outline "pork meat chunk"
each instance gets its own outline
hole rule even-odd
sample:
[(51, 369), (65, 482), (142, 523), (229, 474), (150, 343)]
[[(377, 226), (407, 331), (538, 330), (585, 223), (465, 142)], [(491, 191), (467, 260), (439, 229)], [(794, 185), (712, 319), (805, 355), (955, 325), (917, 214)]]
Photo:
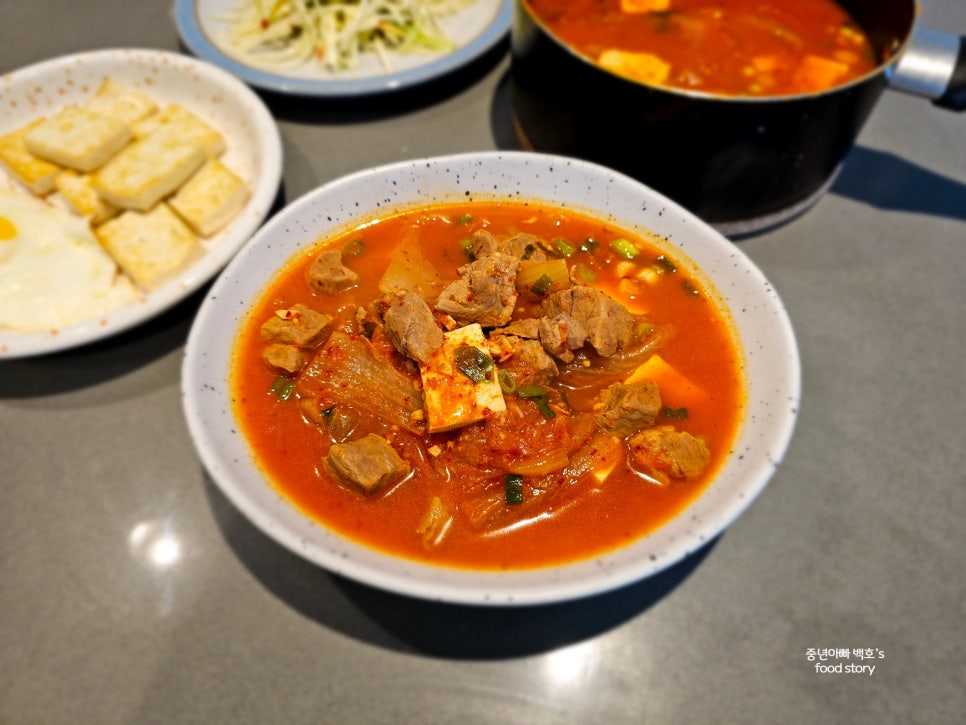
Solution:
[(491, 343), (500, 349), (501, 369), (513, 375), (514, 380), (519, 384), (534, 382), (547, 382), (558, 374), (558, 368), (553, 358), (546, 352), (538, 341), (515, 336), (501, 334), (490, 338)]
[(710, 451), (703, 440), (683, 431), (678, 431), (671, 426), (659, 426), (641, 431), (628, 440), (630, 453), (633, 463), (644, 470), (655, 474), (660, 478), (688, 479), (696, 477), (702, 473), (710, 461)]
[(541, 248), (541, 240), (537, 237), (533, 235), (521, 232), (510, 237), (503, 242), (503, 252), (519, 259), (535, 263), (547, 261), (547, 255)]
[(318, 255), (308, 270), (306, 278), (308, 284), (314, 291), (324, 293), (333, 293), (347, 289), (357, 284), (359, 279), (357, 273), (345, 266), (342, 262), (342, 253), (338, 250), (326, 250)]
[(497, 327), (509, 323), (517, 298), (515, 281), (520, 260), (498, 252), (480, 258), (459, 268), (460, 278), (453, 282), (443, 290), (436, 305), (438, 310), (450, 315), (462, 324), (478, 323), (484, 327)]
[(473, 234), (470, 240), (470, 249), (476, 258), (494, 254), (501, 253), (517, 259), (538, 262), (547, 261), (547, 256), (540, 246), (540, 241), (537, 237), (524, 233), (519, 233), (506, 239), (500, 239), (487, 230), (479, 230)]
[(367, 494), (373, 494), (386, 485), (397, 481), (410, 472), (411, 468), (407, 462), (402, 459), (386, 439), (373, 433), (361, 439), (332, 445), (325, 460), (326, 469), (342, 482), (358, 489)]
[(512, 322), (499, 330), (499, 334), (510, 335), (528, 339), (539, 340), (539, 321), (535, 318), (527, 318)]
[(575, 358), (573, 351), (582, 347), (588, 338), (588, 332), (580, 322), (566, 314), (562, 313), (552, 318), (543, 316), (538, 322), (538, 333), (540, 342), (548, 353), (566, 363), (570, 362)]
[(263, 359), (272, 367), (285, 372), (294, 373), (299, 371), (305, 364), (305, 360), (300, 349), (297, 346), (293, 345), (275, 343), (267, 345), (263, 353)]
[(411, 292), (403, 292), (394, 296), (383, 317), (386, 332), (396, 347), (401, 353), (422, 363), (428, 362), (432, 355), (443, 343), (443, 333), (436, 323), (429, 305), (418, 294)]
[(582, 325), (587, 332), (587, 340), (601, 356), (609, 357), (632, 342), (634, 320), (632, 315), (625, 307), (605, 293), (595, 288), (587, 286), (574, 286), (551, 294), (542, 305), (543, 314), (552, 319), (563, 313)]
[(297, 304), (290, 308), (279, 310), (261, 326), (261, 338), (267, 342), (299, 346), (311, 346), (320, 341), (333, 318), (328, 315), (318, 312), (302, 304)]
[(656, 383), (648, 381), (642, 381), (629, 384), (614, 383), (602, 392), (595, 407), (598, 411), (596, 418), (597, 424), (603, 430), (622, 437), (652, 426), (661, 408), (662, 403), (659, 389)]

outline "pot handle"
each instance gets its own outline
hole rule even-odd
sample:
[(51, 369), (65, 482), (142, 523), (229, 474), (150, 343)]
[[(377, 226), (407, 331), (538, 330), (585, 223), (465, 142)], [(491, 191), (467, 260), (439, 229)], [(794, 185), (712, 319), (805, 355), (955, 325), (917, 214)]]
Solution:
[(958, 111), (966, 110), (966, 37), (926, 28), (916, 28), (912, 34), (908, 47), (897, 62), (889, 67), (887, 74), (891, 86), (897, 90), (931, 98), (936, 106)]

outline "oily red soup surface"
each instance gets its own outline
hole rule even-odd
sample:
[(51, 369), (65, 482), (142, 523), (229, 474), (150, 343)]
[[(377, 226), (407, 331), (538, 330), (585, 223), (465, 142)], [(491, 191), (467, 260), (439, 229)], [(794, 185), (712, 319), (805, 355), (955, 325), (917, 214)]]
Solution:
[[(407, 558), (463, 568), (508, 569), (555, 565), (600, 554), (640, 538), (680, 513), (706, 487), (729, 454), (741, 420), (744, 397), (740, 353), (727, 320), (696, 279), (674, 259), (655, 264), (661, 250), (606, 223), (568, 211), (519, 203), (473, 203), (412, 211), (381, 219), (335, 238), (318, 240), (326, 248), (361, 250), (357, 255), (343, 254), (344, 263), (361, 276), (357, 287), (333, 294), (314, 294), (305, 283), (305, 271), (322, 246), (314, 247), (287, 264), (256, 302), (236, 341), (232, 380), (235, 415), (261, 469), (287, 499), (310, 517), (364, 545)], [(532, 456), (570, 442), (581, 415), (564, 410), (549, 420), (533, 402), (505, 395), (516, 416), (499, 427), (479, 423), (451, 432), (417, 435), (376, 425), (415, 470), (400, 482), (369, 496), (334, 480), (322, 463), (333, 441), (323, 427), (305, 418), (297, 392), (284, 401), (269, 392), (279, 374), (263, 361), (260, 325), (277, 311), (299, 303), (351, 322), (357, 308), (383, 296), (377, 286), (396, 247), (405, 240), (418, 239), (424, 255), (445, 281), (457, 278), (457, 269), (468, 261), (460, 242), (477, 229), (486, 229), (500, 237), (523, 231), (550, 240), (565, 239), (574, 247), (591, 237), (599, 244), (592, 252), (577, 252), (566, 261), (594, 277), (592, 284), (623, 303), (649, 327), (674, 328), (674, 337), (658, 351), (665, 368), (672, 371), (661, 397), (674, 418), (662, 422), (701, 437), (712, 454), (710, 464), (697, 479), (657, 482), (631, 469), (622, 448), (608, 460), (613, 469), (603, 482), (589, 472), (568, 481), (541, 479), (547, 490), (532, 489), (525, 475), (525, 504), (515, 507), (502, 501), (503, 477), (492, 469), (496, 455)], [(441, 536), (427, 534), (422, 526), (435, 499), (452, 519)], [(447, 445), (478, 453), (483, 474), (447, 459)], [(630, 239), (642, 252), (632, 263), (624, 260), (608, 246), (617, 238)], [(514, 318), (526, 317), (540, 301), (526, 291), (519, 296)], [(590, 421), (587, 401), (575, 401)], [(357, 428), (351, 435), (356, 439), (370, 431)], [(501, 444), (486, 439), (486, 435), (499, 436)], [(648, 267), (647, 281), (636, 274)], [(596, 366), (599, 360), (573, 363)], [(508, 455), (507, 440), (515, 446)]]
[(868, 38), (836, 1), (828, 0), (601, 0), (525, 0), (532, 12), (555, 36), (582, 55), (616, 73), (648, 83), (722, 95), (773, 96), (817, 92), (849, 82), (873, 70), (882, 59), (877, 59)]

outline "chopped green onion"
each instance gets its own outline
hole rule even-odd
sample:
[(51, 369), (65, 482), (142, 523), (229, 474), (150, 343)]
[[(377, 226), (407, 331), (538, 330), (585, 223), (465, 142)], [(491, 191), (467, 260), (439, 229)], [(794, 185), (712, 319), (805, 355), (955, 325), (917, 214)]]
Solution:
[(592, 283), (596, 278), (596, 274), (588, 267), (578, 262), (575, 266), (576, 273), (584, 283)]
[(467, 344), (462, 344), (454, 351), (454, 361), (458, 370), (475, 383), (479, 383), (489, 378), (494, 366), (493, 360), (484, 352), (478, 348)]
[(518, 396), (533, 401), (547, 420), (554, 418), (556, 414), (549, 406), (547, 398), (548, 390), (542, 386), (534, 384), (527, 384), (519, 387), (517, 391)]
[(635, 245), (626, 239), (620, 238), (610, 242), (610, 248), (625, 259), (632, 260), (638, 256), (639, 251)]
[(598, 241), (592, 237), (587, 237), (584, 241), (580, 243), (579, 248), (580, 251), (589, 253), (596, 249), (599, 245)]
[(520, 385), (517, 392), (519, 396), (525, 398), (532, 398), (542, 396), (546, 396), (549, 391), (542, 386), (535, 384)]
[(471, 261), (475, 261), (476, 257), (475, 253), (473, 249), (473, 244), (471, 238), (462, 238), (459, 242), (461, 248), (464, 253), (469, 259)]
[(642, 340), (651, 334), (654, 330), (654, 325), (645, 322), (641, 322), (636, 325), (634, 329), (634, 335), (636, 340)]
[(463, 214), (458, 218), (457, 223), (463, 225), (470, 223), (473, 219), (473, 216), (470, 214)]
[(558, 238), (554, 240), (554, 248), (558, 254), (564, 257), (571, 257), (575, 252), (575, 247), (563, 238)]
[(544, 274), (538, 278), (530, 288), (530, 291), (539, 296), (546, 294), (553, 284), (553, 280), (548, 275)]
[(687, 294), (694, 296), (701, 296), (699, 291), (688, 279), (682, 279), (682, 287)]
[(347, 243), (343, 249), (343, 253), (352, 256), (359, 256), (364, 250), (364, 245), (361, 239), (356, 238)]
[(517, 390), (517, 383), (513, 374), (507, 370), (501, 369), (498, 372), (498, 379), (501, 389), (504, 394), (511, 394)]
[(279, 376), (275, 380), (268, 391), (282, 401), (288, 400), (295, 388), (295, 382), (283, 376)]
[(663, 417), (671, 419), (688, 419), (688, 411), (687, 407), (679, 408), (661, 407), (661, 413)]
[(661, 255), (656, 258), (655, 263), (670, 273), (677, 272), (677, 268), (675, 264), (668, 258), (664, 255)]
[(523, 477), (518, 474), (507, 473), (504, 477), (505, 501), (507, 505), (517, 505), (522, 504), (524, 500), (523, 489)]
[(530, 398), (537, 406), (543, 416), (548, 420), (554, 418), (556, 414), (549, 406), (546, 396), (538, 396), (536, 397)]

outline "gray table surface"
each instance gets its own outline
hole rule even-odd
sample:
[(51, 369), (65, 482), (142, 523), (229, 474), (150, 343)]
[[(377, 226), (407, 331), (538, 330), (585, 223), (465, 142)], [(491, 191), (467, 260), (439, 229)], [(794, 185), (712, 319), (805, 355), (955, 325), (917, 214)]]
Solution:
[[(896, 92), (887, 92), (869, 121), (833, 190), (807, 214), (782, 228), (739, 242), (781, 293), (797, 331), (803, 366), (803, 397), (797, 430), (785, 460), (767, 490), (728, 531), (698, 555), (646, 582), (591, 600), (531, 609), (476, 609), (410, 600), (336, 578), (282, 550), (251, 526), (217, 490), (195, 454), (182, 414), (179, 378), (183, 346), (201, 295), (121, 337), (55, 356), (0, 363), (0, 721), (12, 723), (334, 722), (342, 723), (963, 722), (966, 585), (964, 410), (966, 219), (966, 118)], [(403, 158), (515, 146), (508, 107), (506, 45), (474, 67), (413, 93), (352, 102), (266, 98), (281, 127), (285, 154), (284, 197), (288, 200), (347, 172)], [(0, 73), (68, 52), (124, 45), (181, 50), (169, 2), (3, 1), (0, 16)], [(884, 653), (872, 675), (816, 673), (807, 648), (874, 648)], [(170, 568), (156, 567), (130, 533), (138, 524), (177, 537), (182, 557)], [(925, 25), (966, 33), (966, 2), (926, 0)]]

